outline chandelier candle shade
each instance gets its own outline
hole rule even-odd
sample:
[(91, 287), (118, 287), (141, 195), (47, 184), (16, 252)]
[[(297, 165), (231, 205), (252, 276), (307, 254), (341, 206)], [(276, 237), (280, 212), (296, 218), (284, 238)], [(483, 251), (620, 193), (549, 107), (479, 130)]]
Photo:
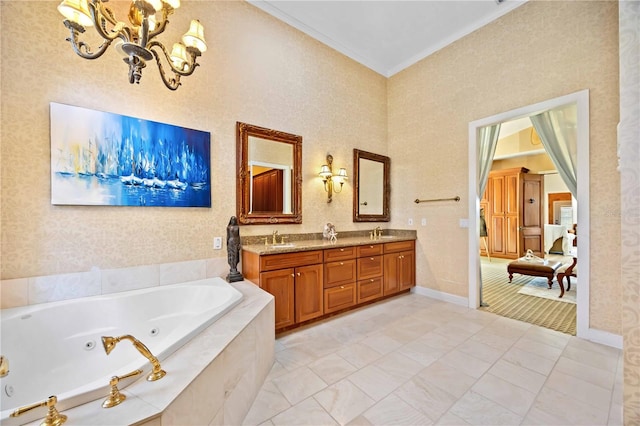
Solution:
[[(103, 55), (111, 44), (124, 56), (124, 61), (129, 67), (129, 83), (139, 83), (147, 61), (155, 59), (162, 79), (167, 88), (175, 91), (180, 85), (180, 77), (192, 75), (197, 65), (196, 60), (207, 48), (204, 38), (204, 28), (198, 20), (192, 20), (188, 32), (183, 35), (181, 42), (174, 43), (170, 54), (164, 45), (155, 38), (163, 33), (168, 23), (168, 18), (180, 5), (180, 0), (131, 0), (128, 16), (129, 24), (117, 19), (111, 9), (105, 6), (106, 0), (62, 0), (57, 9), (65, 17), (64, 24), (70, 30), (71, 36), (67, 38), (76, 54), (86, 59), (96, 59)], [(86, 27), (93, 27), (104, 40), (94, 53), (88, 44), (79, 40), (79, 36), (86, 31)], [(169, 71), (165, 72), (161, 59), (167, 63)]]
[[(325, 190), (328, 194), (328, 199), (327, 203), (331, 203), (333, 193), (340, 193), (342, 189), (344, 182), (348, 179), (347, 172), (345, 168), (340, 168), (337, 175), (334, 175), (332, 169), (333, 158), (330, 154), (326, 156), (327, 164), (321, 166), (321, 170), (319, 174), (323, 181)], [(339, 187), (335, 186), (335, 184), (339, 184)]]

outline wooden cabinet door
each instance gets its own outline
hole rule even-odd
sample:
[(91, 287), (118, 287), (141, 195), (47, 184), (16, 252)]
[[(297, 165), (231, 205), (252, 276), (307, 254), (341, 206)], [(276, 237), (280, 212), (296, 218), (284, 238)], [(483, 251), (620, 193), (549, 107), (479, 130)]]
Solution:
[(306, 321), (323, 315), (323, 268), (321, 264), (295, 268), (295, 322), (301, 322)]
[(260, 273), (260, 287), (274, 296), (275, 300), (275, 326), (276, 330), (293, 324), (295, 323), (294, 308), (294, 268), (278, 270)]
[(400, 286), (398, 276), (399, 265), (398, 262), (400, 253), (392, 253), (384, 255), (384, 262), (383, 275), (384, 277), (383, 294), (386, 295), (392, 294), (397, 292), (400, 290)]
[(415, 286), (415, 256), (414, 251), (405, 251), (401, 252), (398, 260), (399, 265), (398, 270), (398, 280), (399, 290), (401, 291)]

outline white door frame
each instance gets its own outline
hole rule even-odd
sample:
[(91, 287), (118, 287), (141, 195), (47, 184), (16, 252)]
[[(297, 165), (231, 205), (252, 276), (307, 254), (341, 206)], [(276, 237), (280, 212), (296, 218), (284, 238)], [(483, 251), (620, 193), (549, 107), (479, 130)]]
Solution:
[(590, 242), (589, 165), (589, 90), (583, 90), (574, 93), (520, 108), (475, 121), (469, 123), (469, 285), (469, 307), (475, 309), (479, 307), (479, 297), (480, 283), (479, 276), (480, 266), (479, 225), (480, 201), (478, 191), (478, 145), (477, 140), (478, 128), (529, 116), (572, 103), (577, 104), (577, 171), (578, 228), (580, 235), (577, 248), (580, 267), (580, 287), (576, 286), (577, 296), (577, 336), (615, 346), (609, 340), (613, 336), (598, 330), (590, 329), (589, 322)]

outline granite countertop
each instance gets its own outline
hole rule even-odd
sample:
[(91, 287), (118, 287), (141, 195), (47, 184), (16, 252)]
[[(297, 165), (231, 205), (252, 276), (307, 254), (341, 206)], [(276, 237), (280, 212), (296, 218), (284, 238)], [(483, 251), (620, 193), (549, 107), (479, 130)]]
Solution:
[[(362, 233), (349, 232), (345, 232), (345, 237), (341, 238), (339, 232), (337, 242), (331, 242), (326, 239), (319, 238), (299, 239), (304, 236), (298, 234), (284, 235), (287, 239), (284, 244), (271, 244), (265, 245), (264, 240), (265, 236), (257, 237), (252, 237), (242, 245), (242, 250), (248, 251), (259, 255), (263, 255), (287, 253), (345, 247), (350, 246), (376, 244), (404, 241), (410, 241), (416, 239), (415, 231), (403, 231), (383, 230), (383, 235), (375, 240), (371, 239), (367, 231), (366, 235)], [(271, 236), (267, 236), (268, 240), (271, 241)], [(316, 234), (308, 234), (312, 237)]]

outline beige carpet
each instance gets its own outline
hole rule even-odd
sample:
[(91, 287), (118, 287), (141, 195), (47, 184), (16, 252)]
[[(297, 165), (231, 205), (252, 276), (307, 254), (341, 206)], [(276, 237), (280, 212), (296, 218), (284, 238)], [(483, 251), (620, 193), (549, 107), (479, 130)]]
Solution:
[[(576, 304), (524, 294), (518, 293), (522, 288), (538, 278), (515, 274), (511, 283), (508, 282), (508, 275), (506, 269), (508, 261), (493, 258), (491, 263), (482, 258), (483, 305), (488, 305), (481, 308), (486, 311), (573, 335), (576, 335)], [(556, 298), (559, 293), (559, 288), (555, 280), (551, 292), (555, 294)], [(575, 294), (576, 282), (572, 280), (572, 288), (571, 292)]]

